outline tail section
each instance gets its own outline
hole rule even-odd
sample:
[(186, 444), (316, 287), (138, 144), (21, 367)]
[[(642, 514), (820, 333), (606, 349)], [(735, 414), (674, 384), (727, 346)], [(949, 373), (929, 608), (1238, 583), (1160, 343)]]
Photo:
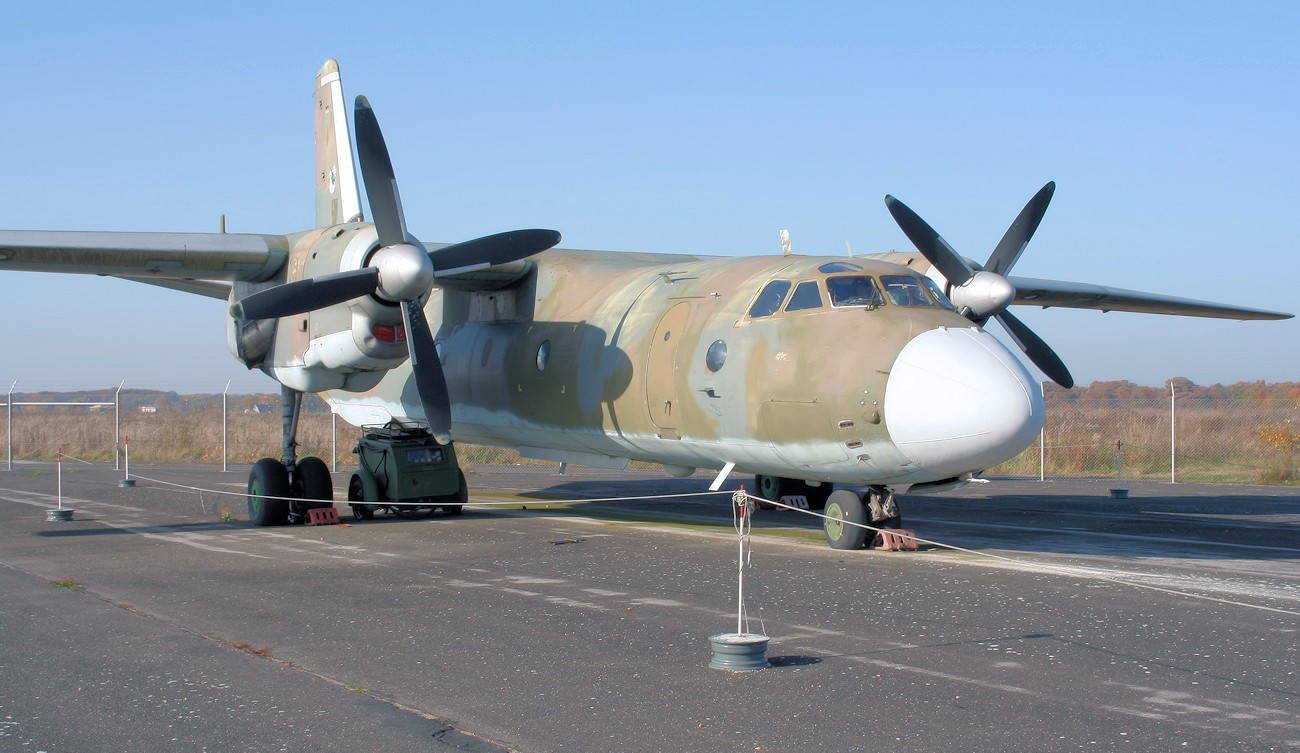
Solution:
[(315, 103), (316, 227), (326, 227), (363, 219), (351, 139), (338, 64), (334, 59), (328, 59), (316, 76)]

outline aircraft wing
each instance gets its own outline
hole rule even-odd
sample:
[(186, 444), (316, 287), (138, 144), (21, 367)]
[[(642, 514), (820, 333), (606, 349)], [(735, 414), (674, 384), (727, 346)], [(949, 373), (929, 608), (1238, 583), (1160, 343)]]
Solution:
[(274, 276), (288, 259), (289, 238), (280, 235), (50, 231), (9, 231), (0, 231), (0, 271), (23, 271), (92, 274), (117, 277), (213, 297), (225, 298), (231, 281), (264, 281)]
[(1045, 308), (1054, 307), (1119, 311), (1241, 320), (1275, 320), (1292, 318), (1293, 314), (1168, 296), (1085, 283), (1018, 277), (1007, 277), (1016, 289), (1015, 305), (1037, 305)]

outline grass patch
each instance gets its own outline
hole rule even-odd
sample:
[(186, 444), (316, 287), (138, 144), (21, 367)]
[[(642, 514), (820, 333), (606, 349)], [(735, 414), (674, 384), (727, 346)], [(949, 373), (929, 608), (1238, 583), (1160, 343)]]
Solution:
[(54, 586), (78, 592), (83, 592), (86, 590), (86, 586), (74, 578), (64, 578), (52, 582)]

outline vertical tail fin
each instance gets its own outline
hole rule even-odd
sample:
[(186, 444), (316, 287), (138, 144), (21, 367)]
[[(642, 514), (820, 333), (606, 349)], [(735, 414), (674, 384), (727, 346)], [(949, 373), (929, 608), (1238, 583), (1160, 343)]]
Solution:
[(338, 65), (335, 60), (329, 59), (322, 66), (316, 77), (315, 104), (316, 227), (326, 227), (362, 219), (362, 213), (350, 132)]

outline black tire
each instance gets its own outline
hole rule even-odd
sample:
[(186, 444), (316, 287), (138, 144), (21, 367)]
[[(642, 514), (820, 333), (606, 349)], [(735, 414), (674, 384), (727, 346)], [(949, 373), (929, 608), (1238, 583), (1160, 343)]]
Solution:
[(269, 458), (262, 458), (256, 462), (250, 471), (247, 498), (250, 523), (258, 527), (284, 525), (288, 520), (289, 502), (285, 498), (289, 496), (289, 485), (287, 469), (280, 461)]
[(316, 457), (306, 457), (298, 461), (295, 472), (295, 482), (293, 486), (293, 496), (304, 500), (323, 501), (333, 503), (333, 486), (332, 475), (324, 461)]
[(347, 498), (350, 503), (354, 503), (350, 505), (354, 519), (362, 520), (373, 520), (375, 513), (374, 506), (366, 504), (354, 504), (364, 501), (364, 486), (359, 475), (354, 474), (349, 481)]
[(468, 492), (467, 483), (465, 478), (463, 472), (458, 472), (459, 478), (459, 489), (457, 495), (457, 499), (461, 504), (442, 505), (442, 509), (450, 516), (460, 515), (463, 511), (463, 506), (468, 500)]
[[(824, 534), (831, 547), (840, 550), (852, 550), (861, 549), (865, 544), (869, 531), (858, 526), (867, 524), (867, 512), (861, 498), (852, 491), (843, 489), (832, 492), (826, 501), (825, 510)], [(853, 523), (860, 525), (849, 525)]]

